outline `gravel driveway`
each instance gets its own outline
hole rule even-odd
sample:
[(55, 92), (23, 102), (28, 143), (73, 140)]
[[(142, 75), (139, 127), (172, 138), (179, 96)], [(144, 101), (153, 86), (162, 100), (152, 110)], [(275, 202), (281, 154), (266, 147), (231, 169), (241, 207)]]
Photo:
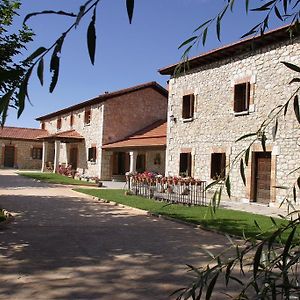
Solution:
[(202, 246), (218, 253), (227, 242), (226, 238), (220, 235), (165, 220), (147, 216), (145, 212), (101, 203), (73, 191), (69, 188), (37, 182), (17, 175), (10, 171), (0, 170), (0, 206), (15, 214), (15, 221), (0, 230), (0, 299), (100, 299), (106, 300), (169, 299), (169, 294), (189, 281), (189, 276), (186, 272), (186, 264), (200, 265), (207, 262), (209, 258), (201, 249)]

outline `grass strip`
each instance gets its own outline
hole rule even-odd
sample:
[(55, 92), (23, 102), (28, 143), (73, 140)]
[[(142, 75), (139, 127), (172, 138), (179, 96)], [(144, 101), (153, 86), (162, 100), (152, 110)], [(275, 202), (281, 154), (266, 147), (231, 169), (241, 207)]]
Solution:
[[(212, 216), (211, 211), (208, 207), (196, 206), (187, 206), (179, 204), (170, 204), (163, 202), (132, 195), (125, 195), (123, 190), (115, 190), (81, 189), (73, 189), (76, 191), (100, 198), (148, 211), (151, 213), (163, 215), (191, 223), (200, 225), (205, 228), (211, 229), (237, 236), (241, 236), (251, 237), (255, 238), (259, 234), (261, 234), (260, 238), (264, 238), (270, 236), (277, 228), (271, 220), (271, 218), (266, 216), (240, 211), (218, 208), (216, 214)], [(279, 226), (287, 223), (288, 221), (276, 218), (276, 222)], [(255, 221), (259, 224), (260, 229), (256, 226)]]
[(19, 175), (38, 180), (56, 184), (75, 185), (95, 185), (95, 183), (93, 183), (85, 181), (75, 179), (65, 176), (55, 173), (51, 173), (31, 172), (18, 172)]

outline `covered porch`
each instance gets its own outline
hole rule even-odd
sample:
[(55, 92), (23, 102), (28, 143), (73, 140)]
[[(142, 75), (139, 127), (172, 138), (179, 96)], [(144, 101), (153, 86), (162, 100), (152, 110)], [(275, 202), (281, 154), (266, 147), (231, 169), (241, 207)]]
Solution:
[(118, 181), (125, 180), (125, 175), (127, 172), (134, 173), (141, 173), (145, 171), (153, 172), (164, 175), (165, 171), (165, 161), (166, 139), (166, 122), (160, 120), (133, 134), (122, 140), (113, 143), (107, 144), (102, 147), (103, 151), (103, 162), (107, 161), (107, 168), (103, 168), (103, 177)]
[(43, 141), (42, 167), (41, 170), (43, 172), (50, 172), (57, 173), (59, 169), (59, 166), (63, 166), (68, 167), (72, 170), (77, 170), (80, 163), (80, 157), (81, 152), (85, 149), (84, 144), (84, 139), (78, 132), (74, 130), (69, 130), (71, 131), (66, 131), (39, 137), (39, 139)]

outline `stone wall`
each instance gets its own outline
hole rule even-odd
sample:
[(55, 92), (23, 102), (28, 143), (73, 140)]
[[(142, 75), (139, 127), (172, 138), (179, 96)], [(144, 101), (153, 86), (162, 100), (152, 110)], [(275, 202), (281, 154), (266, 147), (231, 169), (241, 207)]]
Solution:
[[(211, 152), (226, 152), (227, 173), (230, 165), (232, 169), (231, 177), (233, 198), (238, 199), (246, 198), (251, 200), (251, 180), (253, 173), (251, 161), (246, 171), (247, 177), (247, 186), (245, 187), (239, 174), (239, 164), (233, 166), (235, 158), (240, 151), (248, 147), (251, 139), (236, 143), (235, 140), (247, 133), (256, 132), (260, 125), (267, 117), (271, 109), (278, 105), (283, 105), (296, 89), (296, 84), (288, 85), (290, 81), (296, 73), (288, 69), (280, 62), (285, 61), (300, 65), (299, 48), (299, 40), (291, 41), (274, 45), (239, 56), (213, 63), (190, 71), (186, 74), (170, 80), (168, 112), (175, 117), (175, 121), (168, 120), (168, 134), (166, 168), (166, 175), (178, 175), (180, 153), (189, 149), (192, 154), (192, 176), (210, 182)], [(289, 186), (295, 181), (296, 174), (288, 176), (289, 172), (300, 165), (300, 146), (299, 124), (294, 116), (292, 104), (290, 105), (286, 118), (280, 118), (277, 139), (273, 141), (271, 134), (267, 134), (267, 149), (272, 152), (272, 185)], [(251, 82), (251, 93), (249, 113), (244, 115), (235, 115), (233, 109), (234, 85), (246, 81)], [(195, 112), (192, 120), (182, 120), (182, 97), (189, 94), (195, 94)], [(286, 195), (285, 191), (272, 187), (271, 196), (273, 201), (280, 201)], [(262, 151), (261, 143), (256, 143), (251, 149), (250, 159), (255, 151)]]
[[(160, 119), (166, 119), (167, 111), (167, 98), (151, 87), (140, 90), (109, 99), (102, 103), (91, 106), (91, 123), (88, 125), (84, 124), (84, 108), (58, 116), (43, 121), (46, 130), (51, 134), (66, 131), (74, 129), (85, 138), (84, 142), (73, 144), (67, 144), (61, 143), (60, 148), (60, 158), (59, 163), (68, 163), (69, 160), (68, 155), (70, 147), (78, 147), (78, 171), (89, 176), (97, 176), (103, 180), (111, 179), (111, 153), (102, 150), (102, 145), (119, 140), (143, 128)], [(97, 158), (96, 162), (88, 162), (88, 147), (97, 147)], [(61, 129), (57, 130), (57, 120), (61, 117)], [(72, 128), (69, 124), (72, 113), (74, 122)]]
[[(88, 175), (89, 176), (95, 176), (100, 177), (101, 172), (102, 144), (103, 107), (103, 104), (98, 104), (91, 106), (91, 121), (89, 125), (84, 123), (85, 108), (63, 114), (44, 121), (45, 129), (51, 134), (71, 130), (76, 130), (79, 134), (83, 136), (85, 140), (82, 142), (67, 144), (61, 142), (60, 151), (60, 157), (59, 164), (63, 163), (67, 164), (69, 161), (69, 152), (72, 147), (78, 148), (78, 169), (79, 173)], [(97, 158), (95, 162), (88, 162), (88, 148), (95, 147), (97, 148)], [(62, 121), (60, 130), (57, 129), (57, 121), (60, 117)], [(71, 115), (73, 115), (73, 127), (70, 122)]]
[(40, 142), (21, 140), (9, 140), (1, 139), (0, 163), (1, 161), (0, 166), (4, 168), (4, 150), (6, 145), (9, 146), (15, 146), (14, 168), (21, 169), (41, 169), (42, 164), (42, 160), (40, 159), (33, 159), (32, 156), (32, 149), (35, 148), (42, 148), (42, 143)]
[(110, 99), (105, 102), (103, 136), (103, 144), (112, 143), (122, 139), (142, 129), (160, 119), (165, 120), (167, 115), (167, 98), (152, 88), (145, 88), (147, 89), (139, 90), (134, 92)]

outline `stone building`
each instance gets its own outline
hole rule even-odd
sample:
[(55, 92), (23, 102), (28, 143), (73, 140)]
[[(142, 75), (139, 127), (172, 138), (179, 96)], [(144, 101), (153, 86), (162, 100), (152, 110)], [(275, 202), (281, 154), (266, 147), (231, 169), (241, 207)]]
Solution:
[(215, 178), (224, 178), (230, 172), (232, 199), (264, 203), (281, 202), (286, 195), (286, 190), (278, 189), (277, 186), (291, 187), (299, 175), (299, 171), (292, 174), (288, 174), (300, 165), (300, 128), (294, 112), (292, 102), (288, 108), (286, 116), (281, 115), (278, 121), (277, 135), (274, 141), (271, 133), (276, 123), (276, 119), (272, 120), (266, 134), (266, 151), (263, 151), (261, 140), (255, 142), (250, 146), (249, 163), (245, 170), (246, 180), (246, 187), (243, 183), (240, 173), (240, 160), (236, 161), (238, 154), (249, 147), (254, 136), (238, 142), (235, 140), (248, 133), (256, 133), (263, 121), (267, 119), (272, 109), (279, 105), (284, 105), (296, 89), (298, 84), (288, 84), (297, 74), (285, 66), (282, 61), (300, 65), (299, 45), (299, 35), (294, 33), (292, 38), (285, 27), (267, 33), (261, 36), (241, 41), (200, 55), (189, 59), (189, 68), (186, 72), (173, 76), (177, 63), (159, 70), (160, 74), (171, 75), (169, 83), (168, 118), (166, 161), (166, 175), (189, 175), (210, 182)]
[(0, 158), (0, 168), (9, 168), (32, 169), (40, 169), (42, 165), (42, 142), (38, 138), (38, 137), (46, 134), (47, 132), (41, 129), (26, 128), (10, 127), (6, 127), (0, 128), (0, 141), (1, 145)]
[[(153, 140), (140, 137), (143, 141), (142, 146), (129, 144), (119, 147), (115, 143), (131, 138), (133, 134), (139, 135), (138, 131), (144, 129), (143, 134), (147, 131), (159, 133), (162, 124), (161, 120), (166, 120), (168, 91), (155, 82), (151, 82), (110, 93), (106, 93), (95, 98), (37, 118), (41, 127), (49, 132), (41, 138), (43, 142), (43, 159), (42, 168), (43, 172), (50, 163), (56, 171), (60, 164), (70, 165), (81, 174), (100, 178), (104, 180), (114, 179), (123, 179), (126, 171), (135, 171), (137, 167), (141, 170), (146, 169), (150, 171), (158, 167), (153, 163), (159, 161), (159, 171), (164, 171), (165, 167), (164, 153), (166, 145), (166, 126), (164, 136), (160, 140), (160, 144), (152, 144)], [(158, 126), (158, 130), (154, 130)]]

